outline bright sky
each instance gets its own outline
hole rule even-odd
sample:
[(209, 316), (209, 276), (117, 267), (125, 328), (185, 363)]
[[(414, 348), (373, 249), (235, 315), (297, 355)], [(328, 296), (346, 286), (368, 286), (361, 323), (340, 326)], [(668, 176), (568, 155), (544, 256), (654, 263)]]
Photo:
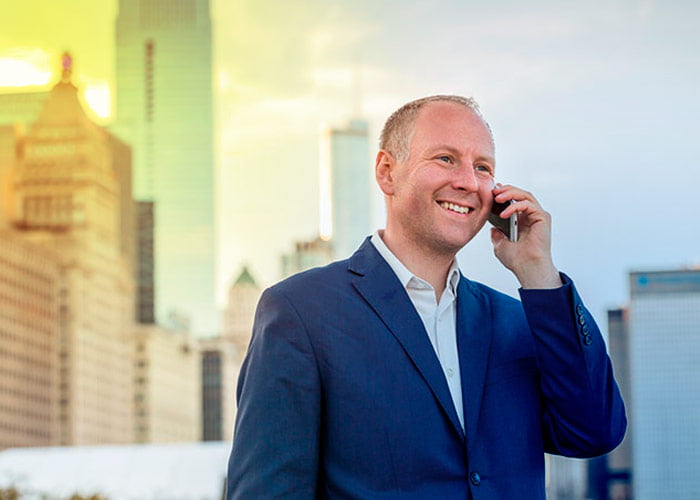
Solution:
[[(337, 124), (350, 117), (357, 100), (353, 81), (360, 81), (362, 114), (369, 120), (373, 147), (384, 117), (405, 101), (428, 94), (457, 93), (476, 96), (496, 135), (499, 180), (518, 184), (533, 192), (553, 215), (555, 262), (573, 277), (600, 324), (605, 322), (605, 309), (626, 302), (628, 270), (669, 268), (700, 263), (700, 224), (696, 220), (696, 186), (700, 180), (700, 56), (699, 3), (688, 1), (536, 2), (439, 0), (410, 2), (389, 0), (335, 1), (213, 0), (219, 145), (220, 280), (223, 287), (245, 262), (265, 285), (278, 279), (280, 253), (290, 250), (293, 240), (314, 238), (318, 230), (318, 142), (322, 123)], [(58, 64), (61, 51), (69, 49), (75, 57), (79, 85), (91, 90), (95, 107), (102, 101), (113, 76), (115, 0), (30, 0), (6, 3), (0, 20), (0, 85), (12, 84), (15, 73), (36, 83)], [(466, 274), (513, 294), (516, 281), (493, 258), (485, 232), (459, 256)], [(381, 226), (381, 203), (378, 196), (372, 207)], [(7, 66), (22, 50), (24, 66)]]

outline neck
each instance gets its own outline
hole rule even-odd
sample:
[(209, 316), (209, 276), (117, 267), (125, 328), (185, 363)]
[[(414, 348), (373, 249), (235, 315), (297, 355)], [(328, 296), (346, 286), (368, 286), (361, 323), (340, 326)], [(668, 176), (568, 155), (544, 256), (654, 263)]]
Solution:
[(445, 251), (441, 252), (433, 248), (428, 248), (413, 241), (409, 241), (387, 227), (385, 231), (379, 231), (383, 241), (395, 256), (401, 261), (404, 266), (415, 275), (429, 283), (434, 288), (438, 301), (444, 290), (449, 270), (455, 257), (455, 253)]

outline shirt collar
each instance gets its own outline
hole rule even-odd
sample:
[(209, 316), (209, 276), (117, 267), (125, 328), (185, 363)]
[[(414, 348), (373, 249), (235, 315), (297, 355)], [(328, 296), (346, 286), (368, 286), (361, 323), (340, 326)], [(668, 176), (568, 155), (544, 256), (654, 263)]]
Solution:
[[(404, 288), (408, 288), (414, 282), (425, 284), (432, 288), (426, 281), (418, 277), (407, 268), (384, 243), (380, 233), (381, 230), (376, 230), (371, 237), (371, 242), (379, 253), (390, 266)], [(450, 290), (456, 298), (457, 292), (457, 287), (460, 276), (458, 264), (455, 257), (447, 274), (446, 284), (446, 288)]]

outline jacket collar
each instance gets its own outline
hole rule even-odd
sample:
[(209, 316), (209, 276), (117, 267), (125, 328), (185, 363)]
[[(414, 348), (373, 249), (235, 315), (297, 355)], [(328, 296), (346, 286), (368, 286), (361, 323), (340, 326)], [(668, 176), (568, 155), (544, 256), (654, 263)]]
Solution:
[[(402, 347), (423, 378), (460, 437), (464, 438), (444, 374), (419, 316), (396, 275), (367, 238), (359, 249), (348, 261), (348, 270), (357, 276), (353, 279), (353, 285), (386, 326)], [(458, 285), (457, 324), (458, 349), (460, 361), (465, 423), (467, 439), (474, 438), (483, 389), (491, 336), (490, 308), (486, 300), (468, 280), (462, 276)]]
[(455, 430), (462, 439), (462, 431), (441, 366), (431, 344), (421, 320), (399, 280), (388, 264), (377, 251), (368, 238), (354, 255), (350, 258), (348, 269), (358, 276), (352, 281), (355, 288), (380, 318), (402, 347), (406, 354), (414, 364), (451, 422)]

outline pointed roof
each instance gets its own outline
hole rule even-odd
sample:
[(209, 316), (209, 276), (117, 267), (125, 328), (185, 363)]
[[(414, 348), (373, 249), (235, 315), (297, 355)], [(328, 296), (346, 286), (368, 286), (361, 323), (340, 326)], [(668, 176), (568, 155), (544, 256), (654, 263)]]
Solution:
[(69, 54), (65, 53), (62, 59), (62, 71), (60, 81), (53, 87), (45, 101), (42, 109), (34, 126), (79, 126), (100, 134), (101, 127), (95, 124), (88, 118), (78, 97), (78, 89), (71, 81), (72, 69), (72, 59)]
[(239, 276), (234, 283), (234, 287), (241, 285), (252, 285), (257, 286), (255, 280), (249, 271), (247, 266), (244, 266)]

